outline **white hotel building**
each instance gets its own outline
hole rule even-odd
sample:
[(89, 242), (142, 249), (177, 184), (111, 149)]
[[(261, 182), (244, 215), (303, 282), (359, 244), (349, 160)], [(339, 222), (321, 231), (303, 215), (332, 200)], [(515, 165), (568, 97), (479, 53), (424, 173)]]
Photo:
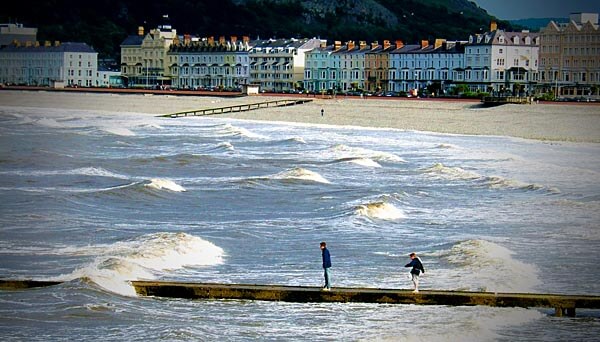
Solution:
[(533, 93), (539, 79), (538, 72), (539, 48), (539, 34), (527, 31), (517, 32), (508, 32), (497, 29), (495, 23), (492, 23), (490, 32), (470, 36), (465, 51), (465, 66), (464, 83), (468, 84), (472, 91), (490, 92), (495, 94), (502, 93), (517, 95), (525, 95), (529, 93)]
[(37, 86), (54, 86), (60, 84), (75, 86), (91, 87), (95, 85), (98, 64), (97, 59), (98, 53), (85, 43), (72, 43), (68, 42), (62, 43), (57, 41), (53, 44), (46, 42), (42, 45), (37, 42), (33, 43), (10, 45), (0, 49), (0, 83)]

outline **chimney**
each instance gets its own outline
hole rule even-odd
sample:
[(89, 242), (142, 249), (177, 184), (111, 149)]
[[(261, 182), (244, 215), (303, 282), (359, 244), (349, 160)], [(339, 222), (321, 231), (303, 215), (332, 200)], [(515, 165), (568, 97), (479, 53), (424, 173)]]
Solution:
[(225, 37), (226, 36), (220, 36), (219, 39), (219, 44), (221, 45), (225, 45), (226, 42)]
[(388, 49), (391, 45), (389, 40), (384, 40), (383, 44), (383, 48), (386, 49)]
[(250, 38), (248, 37), (250, 36), (243, 36), (242, 39), (244, 43), (249, 43)]
[(351, 40), (347, 42), (347, 47), (348, 51), (349, 51), (355, 48), (355, 42)]
[(437, 48), (441, 47), (446, 40), (444, 39), (440, 39), (438, 38), (436, 39), (435, 40), (434, 46), (437, 50)]
[(210, 36), (209, 38), (208, 36), (208, 42), (209, 46), (214, 46), (214, 36)]
[(32, 42), (30, 41), (26, 41), (25, 43), (25, 47), (31, 47), (32, 46)]
[(142, 26), (138, 26), (138, 36), (143, 36), (144, 34), (144, 27)]
[(401, 40), (396, 40), (395, 42), (397, 50), (398, 49), (399, 49), (403, 47), (404, 45), (403, 41)]
[(497, 29), (497, 25), (496, 21), (491, 21), (490, 26), (490, 32), (496, 31)]
[(51, 47), (51, 42), (47, 40), (44, 42), (44, 47)]
[(54, 42), (54, 46), (57, 47), (61, 45), (60, 42), (61, 41), (55, 40)]
[(327, 47), (327, 40), (321, 40), (320, 43), (320, 48), (322, 48), (323, 49)]
[(234, 46), (237, 42), (237, 36), (231, 36), (230, 39), (231, 42)]
[(361, 50), (365, 48), (367, 46), (366, 41), (359, 41), (359, 47)]
[(189, 46), (191, 42), (191, 35), (189, 34), (184, 34), (184, 45)]
[(423, 49), (429, 46), (429, 41), (427, 40), (421, 40), (421, 48)]
[(371, 48), (372, 50), (377, 48), (378, 47), (379, 47), (378, 41), (375, 41), (371, 43)]
[(334, 48), (335, 50), (339, 50), (341, 47), (341, 41), (335, 41), (334, 44)]
[(40, 47), (40, 42), (39, 41), (35, 41), (35, 45), (33, 46), (37, 47)]

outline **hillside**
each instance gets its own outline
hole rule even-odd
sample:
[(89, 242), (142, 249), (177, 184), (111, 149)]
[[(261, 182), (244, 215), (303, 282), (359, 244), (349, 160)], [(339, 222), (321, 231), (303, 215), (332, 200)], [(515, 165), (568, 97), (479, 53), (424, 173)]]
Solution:
[(537, 32), (542, 28), (546, 27), (551, 20), (557, 23), (568, 23), (570, 19), (566, 18), (529, 18), (527, 19), (510, 20), (511, 24), (520, 26), (526, 29)]
[[(392, 40), (401, 39), (411, 44), (422, 39), (444, 38), (465, 40), (472, 33), (486, 30), (492, 17), (472, 2), (465, 0), (306, 0), (230, 0), (208, 1), (166, 0), (159, 1), (123, 0), (97, 0), (89, 3), (76, 0), (51, 0), (43, 2), (25, 0), (7, 4), (0, 16), (2, 22), (18, 22), (30, 27), (38, 27), (38, 40), (82, 41), (90, 44), (99, 52), (101, 57), (118, 57), (120, 50), (119, 45), (127, 35), (134, 34), (140, 25), (150, 28), (156, 27), (164, 14), (168, 14), (172, 25), (180, 34), (187, 33), (203, 36), (214, 36), (247, 35), (252, 38), (283, 37), (319, 37), (331, 40)], [(510, 23), (500, 21), (500, 27), (511, 28)]]

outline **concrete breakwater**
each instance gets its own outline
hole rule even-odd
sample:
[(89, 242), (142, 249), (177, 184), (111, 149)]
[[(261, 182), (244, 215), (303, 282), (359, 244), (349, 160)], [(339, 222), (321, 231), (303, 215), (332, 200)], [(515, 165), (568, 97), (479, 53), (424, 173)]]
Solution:
[(415, 294), (410, 290), (362, 288), (334, 288), (330, 291), (324, 291), (318, 287), (266, 285), (187, 283), (161, 281), (131, 281), (138, 295), (149, 296), (194, 299), (234, 299), (276, 301), (299, 302), (342, 302), (396, 304), (440, 305), (461, 306), (470, 306), (479, 305), (497, 307), (525, 307), (554, 308), (557, 316), (567, 315), (575, 316), (575, 308), (600, 309), (600, 296), (561, 295), (557, 294), (497, 293), (485, 292), (447, 291), (425, 290)]
[[(350, 288), (344, 287), (334, 288), (330, 291), (324, 291), (319, 287), (243, 284), (194, 283), (187, 282), (159, 281), (131, 281), (131, 285), (135, 288), (136, 293), (141, 296), (150, 296), (172, 298), (195, 299), (224, 299), (299, 302), (324, 302), (396, 304), (466, 306), (514, 307), (535, 308), (555, 308), (555, 316), (575, 316), (577, 308), (584, 309), (600, 309), (600, 296), (549, 294), (475, 292), (467, 291), (453, 291), (423, 290), (417, 294), (405, 289)], [(59, 281), (12, 280), (3, 279), (0, 283), (0, 290), (19, 290), (57, 285), (63, 283)]]

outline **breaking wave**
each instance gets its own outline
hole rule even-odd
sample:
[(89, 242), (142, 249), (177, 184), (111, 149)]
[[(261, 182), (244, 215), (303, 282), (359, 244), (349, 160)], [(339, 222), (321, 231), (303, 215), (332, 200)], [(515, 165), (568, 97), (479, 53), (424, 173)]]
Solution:
[(390, 162), (405, 162), (404, 159), (392, 153), (372, 150), (367, 149), (358, 147), (352, 147), (342, 144), (338, 144), (328, 149), (328, 153), (334, 156), (335, 159), (346, 159), (350, 160), (355, 159), (369, 159), (377, 161)]
[(370, 218), (375, 219), (390, 220), (394, 220), (401, 219), (406, 217), (404, 212), (400, 209), (396, 207), (392, 204), (384, 202), (372, 202), (370, 203), (358, 205), (355, 209), (356, 214)]
[(293, 169), (287, 170), (276, 174), (270, 177), (271, 179), (286, 180), (298, 180), (314, 182), (328, 184), (331, 182), (329, 181), (319, 174), (313, 171), (308, 170), (303, 168), (295, 168)]
[(225, 136), (238, 136), (250, 138), (261, 139), (265, 138), (264, 136), (254, 133), (244, 128), (231, 125), (232, 124), (225, 124), (218, 127), (216, 131), (218, 135)]
[(441, 163), (437, 163), (429, 167), (421, 170), (422, 172), (433, 178), (440, 179), (457, 180), (476, 181), (483, 185), (493, 189), (507, 189), (530, 190), (543, 190), (552, 193), (560, 193), (559, 189), (551, 187), (546, 187), (542, 185), (531, 183), (527, 183), (516, 180), (503, 178), (498, 176), (483, 176), (475, 172), (465, 170), (459, 167), (448, 167)]
[(541, 284), (539, 277), (539, 271), (536, 266), (513, 258), (516, 253), (510, 249), (489, 241), (476, 239), (458, 242), (448, 250), (442, 251), (440, 257), (456, 268), (449, 271), (447, 280), (460, 289), (483, 291), (508, 292), (533, 292), (535, 287)]
[(174, 182), (170, 180), (166, 179), (156, 178), (154, 178), (149, 181), (150, 182), (145, 184), (146, 187), (152, 188), (160, 190), (168, 190), (176, 192), (185, 192), (186, 190), (185, 188)]
[(212, 266), (222, 263), (224, 252), (221, 248), (198, 237), (183, 233), (154, 233), (123, 242), (119, 242), (109, 245), (81, 247), (81, 251), (76, 251), (70, 248), (70, 253), (86, 254), (90, 252), (99, 253), (94, 261), (87, 265), (77, 269), (70, 274), (58, 277), (68, 280), (86, 277), (108, 291), (128, 296), (136, 296), (135, 291), (128, 281), (142, 279), (155, 279), (158, 274), (175, 270), (190, 266)]
[(378, 168), (382, 167), (381, 164), (380, 164), (373, 160), (368, 158), (363, 158), (360, 157), (356, 158), (345, 158), (339, 159), (335, 162), (347, 162), (359, 165), (361, 166)]

